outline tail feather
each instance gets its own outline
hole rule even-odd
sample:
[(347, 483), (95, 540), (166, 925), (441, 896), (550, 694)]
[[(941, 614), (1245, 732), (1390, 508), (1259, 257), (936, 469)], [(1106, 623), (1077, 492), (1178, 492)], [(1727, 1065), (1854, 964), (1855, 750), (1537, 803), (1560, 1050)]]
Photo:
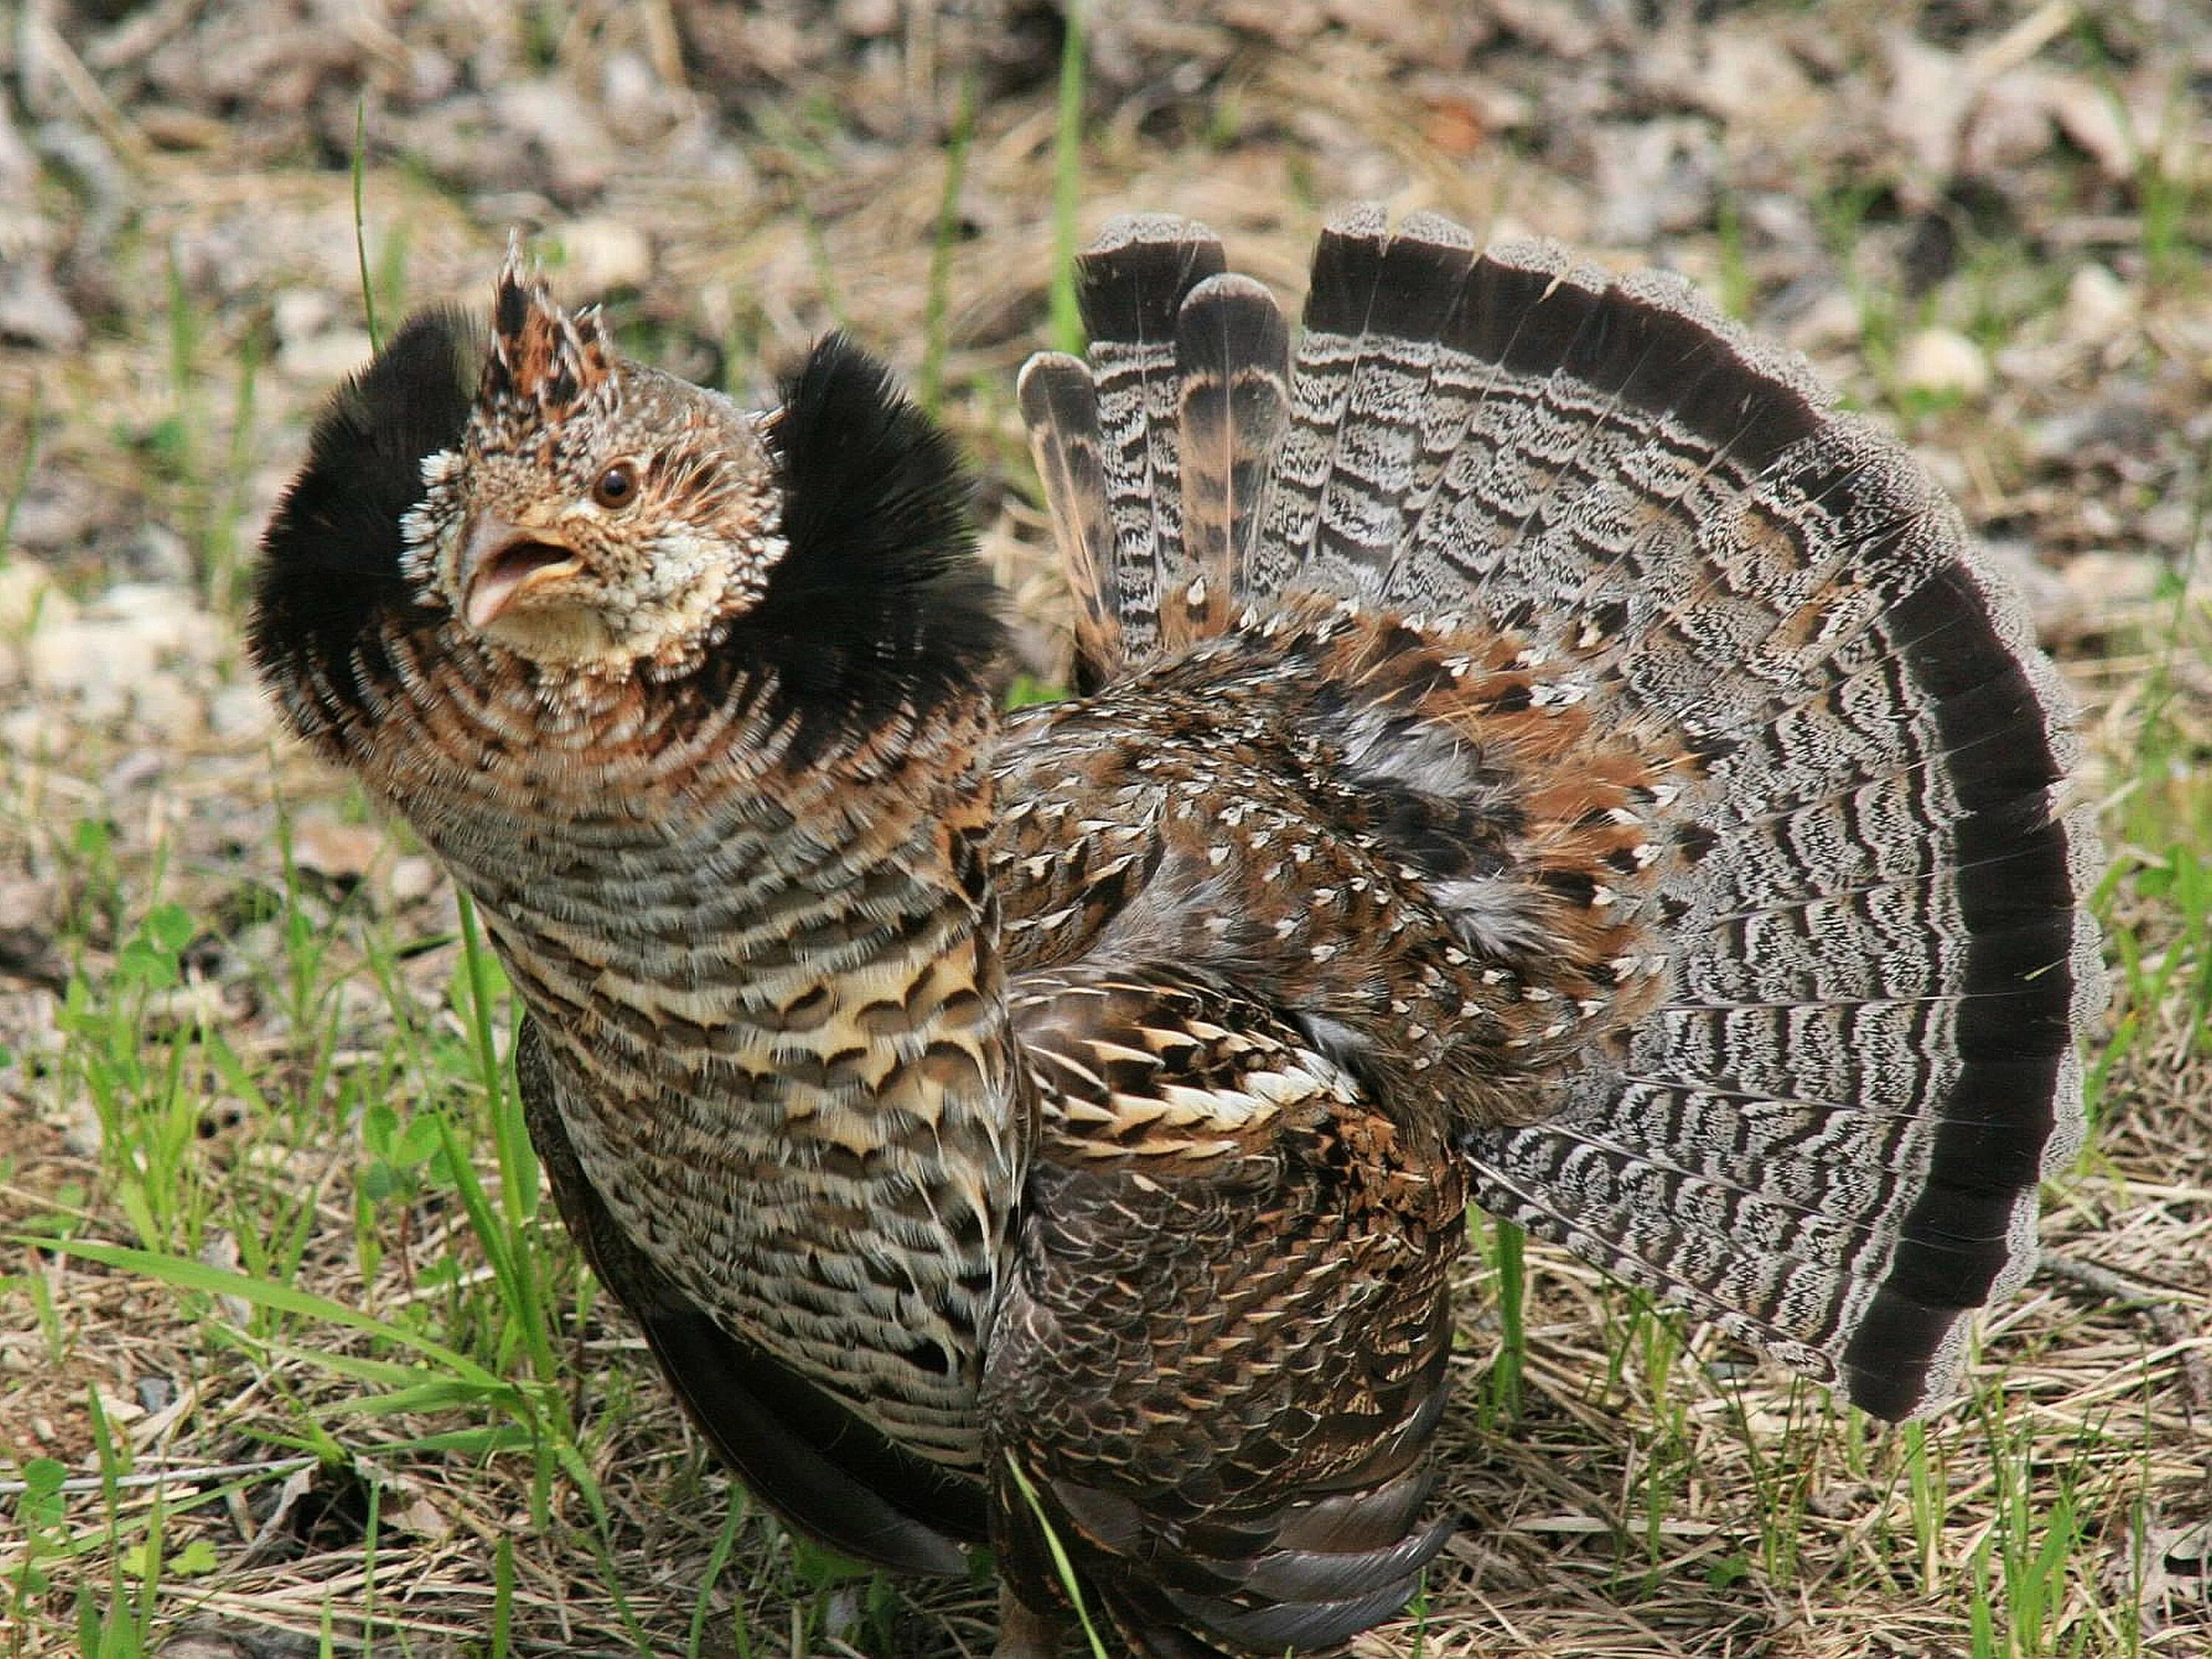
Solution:
[[(1557, 1159), (1505, 1160), (1488, 1170), (1484, 1206), (1511, 1220), (1519, 1212), (1549, 1217), (1554, 1224), (1534, 1230), (1623, 1280), (1692, 1310), (1730, 1336), (1758, 1347), (1816, 1381), (1836, 1386), (1845, 1382), (1841, 1358), (1848, 1330), (1875, 1297), (1873, 1280), (1852, 1264), (1874, 1254), (1861, 1235), (1832, 1255), (1811, 1253), (1836, 1244), (1804, 1228), (1802, 1211), (1766, 1216), (1729, 1202), (1729, 1193), (1709, 1177), (1643, 1162), (1618, 1138), (1594, 1134)], [(1747, 1246), (1751, 1225), (1800, 1237), (1802, 1245), (1771, 1249)]]
[(1289, 580), (1349, 594), (1374, 594), (1402, 544), (1409, 506), (1441, 458), (1437, 441), (1457, 442), (1448, 431), (1452, 397), (1434, 385), (1443, 339), (1474, 254), (1473, 239), (1462, 228), (1432, 216), (1417, 216), (1391, 234), (1378, 208), (1361, 204), (1334, 216), (1318, 244), (1292, 380), (1293, 428), (1264, 508), (1269, 554), (1249, 586), (1251, 597), (1271, 596)]
[(1170, 649), (1223, 631), (1231, 616), (1260, 525), (1255, 504), (1273, 459), (1289, 402), (1288, 334), (1283, 315), (1267, 289), (1247, 277), (1225, 275), (1210, 277), (1193, 289), (1180, 307), (1176, 324), (1176, 369), (1181, 388), (1178, 432), (1184, 515), (1182, 560), (1172, 568), (1163, 566), (1162, 644)]
[(1074, 623), (1079, 664), (1119, 664), (1124, 657), (1121, 618), (1109, 598), (1119, 556), (1115, 531), (1107, 507), (1106, 474), (1095, 387), (1088, 368), (1081, 360), (1052, 352), (1036, 356), (1025, 364), (1018, 382), (1018, 398), (1030, 435), (1033, 453), (1077, 608)]
[[(1221, 276), (1219, 247), (1200, 227), (1156, 219), (1113, 229), (1085, 263), (1097, 419), (1040, 398), (1041, 455), (1097, 447), (1103, 483), (1086, 499), (1077, 465), (1047, 482), (1079, 588), (1091, 579), (1120, 628), (1094, 650), (1118, 674), (1305, 590), (1504, 633), (1612, 732), (1646, 739), (1660, 772), (1640, 953), (1610, 968), (1664, 985), (1648, 1014), (1555, 1081), (1556, 1111), (1535, 1124), (1463, 1127), (1478, 1202), (1837, 1383), (1885, 1417), (1928, 1410), (1955, 1387), (1968, 1310), (2013, 1290), (2033, 1265), (2037, 1179), (2071, 1158), (2082, 1133), (2076, 1038), (2101, 1006), (2096, 932), (2081, 909), (2100, 857), (2084, 807), (2069, 804), (2069, 702), (2014, 602), (1978, 562), (1956, 513), (1898, 445), (1830, 404), (1796, 359), (1759, 343), (1665, 275), (1616, 279), (1540, 244), (1474, 251), (1457, 228), (1418, 215), (1391, 233), (1376, 209), (1335, 216), (1320, 240), (1301, 334), (1284, 380), (1280, 318), (1251, 285)], [(1243, 371), (1260, 407), (1231, 434), (1219, 412)], [(1202, 577), (1206, 604), (1159, 618), (1177, 574)]]
[(1221, 244), (1200, 226), (1165, 216), (1135, 216), (1112, 221), (1079, 262), (1079, 303), (1091, 342), (1087, 360), (1093, 386), (1107, 512), (1116, 535), (1116, 556), (1103, 572), (1098, 603), (1119, 619), (1122, 651), (1133, 659), (1157, 647), (1167, 576), (1182, 564), (1182, 498), (1177, 440), (1182, 391), (1176, 365), (1176, 319), (1191, 289), (1226, 268)]

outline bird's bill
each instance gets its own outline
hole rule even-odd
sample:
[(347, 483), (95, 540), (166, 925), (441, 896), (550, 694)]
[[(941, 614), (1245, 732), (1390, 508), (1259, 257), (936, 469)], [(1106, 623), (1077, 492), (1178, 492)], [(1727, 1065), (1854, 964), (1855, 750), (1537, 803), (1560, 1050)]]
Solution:
[(461, 561), (461, 587), (465, 598), (464, 617), (470, 627), (481, 631), (496, 621), (526, 596), (560, 584), (583, 568), (573, 550), (557, 540), (495, 516), (485, 516), (475, 525), (464, 548)]

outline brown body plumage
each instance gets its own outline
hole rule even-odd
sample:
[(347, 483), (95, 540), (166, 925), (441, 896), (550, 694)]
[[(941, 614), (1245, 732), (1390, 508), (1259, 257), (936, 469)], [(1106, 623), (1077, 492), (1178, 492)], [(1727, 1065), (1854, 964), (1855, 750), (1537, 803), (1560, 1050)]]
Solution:
[(267, 543), (253, 648), (295, 726), (416, 825), (480, 904), (529, 1014), (517, 1070), (562, 1212), (714, 1444), (786, 1519), (853, 1553), (912, 1571), (957, 1571), (964, 1542), (991, 1540), (1009, 1585), (1004, 1655), (1045, 1653), (1063, 1604), (1045, 1528), (1132, 1650), (1165, 1656), (1328, 1645), (1395, 1610), (1450, 1528), (1429, 1500), (1451, 1322), (1446, 1282), (1471, 1200), (1580, 1249), (1893, 1418), (1952, 1389), (1966, 1311), (2015, 1284), (2032, 1258), (2035, 1179), (2079, 1134), (2071, 1033), (2092, 1003), (2085, 837), (2056, 806), (2068, 751), (2052, 679), (1965, 550), (1950, 513), (1891, 446), (1821, 408), (1796, 370), (1656, 283), (1613, 289), (1540, 250), (1477, 258), (1455, 227), (1360, 211), (1325, 237), (1296, 357), (1274, 304), (1181, 221), (1117, 223), (1085, 260), (1090, 359), (1039, 358), (1021, 389), (1077, 598), (1081, 701), (997, 717), (988, 672), (1000, 638), (943, 441), (849, 346), (826, 341), (764, 418), (630, 363), (509, 264), (487, 341), (450, 314), (416, 322), (335, 404)]

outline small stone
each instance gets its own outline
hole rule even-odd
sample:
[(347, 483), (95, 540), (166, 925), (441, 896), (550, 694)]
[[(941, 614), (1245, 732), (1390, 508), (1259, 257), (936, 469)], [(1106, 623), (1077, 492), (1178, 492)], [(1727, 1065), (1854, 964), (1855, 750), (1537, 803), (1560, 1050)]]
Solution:
[(2033, 67), (1998, 76), (1985, 87), (1968, 112), (1960, 138), (1960, 169), (1966, 176), (1983, 179), (2002, 179), (2017, 174), (2051, 149), (2054, 133), (2046, 76)]
[(901, 11), (899, 0), (838, 0), (836, 9), (836, 21), (847, 34), (864, 40), (881, 39), (892, 33), (899, 27)]
[(453, 1524), (428, 1498), (421, 1483), (395, 1468), (384, 1465), (364, 1456), (356, 1459), (356, 1468), (360, 1475), (380, 1492), (380, 1512), (395, 1530), (433, 1541), (450, 1536)]
[(2094, 159), (2108, 179), (2118, 183), (2134, 179), (2144, 157), (2161, 155), (2160, 118), (2154, 112), (2131, 107), (2124, 100), (2117, 106), (2109, 88), (2077, 75), (2052, 76), (2046, 92), (2051, 112), (2069, 139)]
[(342, 327), (304, 339), (279, 343), (275, 363), (281, 373), (301, 384), (319, 386), (343, 380), (363, 368), (374, 355), (374, 346), (366, 331)]
[(1902, 27), (1887, 33), (1883, 40), (1891, 80), (1882, 113), (1888, 136), (1908, 161), (1905, 186), (1910, 207), (1923, 206), (1955, 173), (1962, 125), (1978, 88), (1957, 53), (1929, 45)]
[(2160, 1559), (2169, 1571), (2184, 1572), (2197, 1577), (2212, 1577), (2212, 1521), (2179, 1528), (2165, 1529)]
[[(236, 928), (230, 937), (224, 959), (225, 970), (237, 975), (244, 972), (246, 964), (271, 960), (285, 948), (284, 931), (273, 921), (252, 922)], [(263, 1012), (272, 1018), (276, 1012), (273, 1007)]]
[(1805, 1498), (1808, 1512), (1826, 1519), (1850, 1520), (1866, 1514), (1870, 1507), (1881, 1502), (1881, 1494), (1870, 1483), (1851, 1482), (1832, 1486), (1825, 1485), (1816, 1487)]
[(341, 1029), (359, 1031), (371, 1031), (388, 1029), (392, 1021), (392, 1006), (383, 988), (352, 977), (339, 982), (335, 998), (336, 1017), (342, 1024)]
[(1707, 221), (1716, 185), (1717, 155), (1707, 122), (1686, 117), (1598, 125), (1590, 135), (1599, 209), (1595, 234), (1600, 240), (1623, 246), (1647, 245), (1662, 233), (1679, 234)]
[(862, 1606), (858, 1589), (849, 1583), (834, 1585), (822, 1600), (823, 1632), (834, 1638), (841, 1638), (856, 1633), (860, 1621)]
[(1866, 319), (1860, 303), (1839, 288), (1819, 295), (1786, 325), (1785, 338), (1798, 351), (1810, 353), (1854, 347), (1864, 338)]
[(2060, 574), (2037, 558), (2027, 541), (2007, 538), (1984, 542), (1978, 549), (1984, 563), (2002, 574), (2025, 605), (2038, 640), (2047, 646), (2079, 637), (2084, 621), (2082, 603)]
[(2144, 389), (2124, 385), (2114, 388), (2111, 395), (2084, 404), (2074, 405), (2031, 425), (2027, 434), (2028, 454), (2040, 463), (2063, 466), (2079, 465), (2094, 451), (2142, 450), (2155, 441), (2159, 419)]
[(1943, 491), (1956, 499), (1968, 495), (1973, 481), (1961, 457), (1950, 447), (1909, 446), (1914, 457)]
[(2118, 541), (2126, 532), (2125, 521), (2112, 504), (2102, 499), (2091, 497), (2081, 500), (2078, 510), (2078, 523), (2081, 533), (2100, 541)]
[(102, 1411), (112, 1423), (132, 1423), (142, 1419), (148, 1414), (136, 1401), (104, 1387), (95, 1386), (95, 1391)]
[(264, 742), (274, 731), (274, 714), (268, 701), (258, 686), (240, 680), (222, 687), (210, 696), (207, 713), (209, 727), (220, 738), (239, 744)]
[(156, 582), (129, 581), (114, 584), (96, 598), (92, 605), (93, 615), (137, 623), (150, 620), (163, 623), (180, 611), (189, 610), (167, 585)]
[(2078, 269), (2069, 281), (2063, 313), (2063, 328), (2069, 341), (2091, 349), (2100, 349), (2115, 339), (2136, 320), (2139, 308), (2135, 294), (2105, 266), (2091, 263)]
[(1808, 266), (1814, 264), (1822, 234), (1811, 210), (1801, 198), (1783, 190), (1763, 190), (1747, 193), (1741, 205), (1744, 225), (1765, 240), (1801, 254)]
[(150, 676), (156, 667), (156, 655), (149, 641), (129, 627), (88, 620), (40, 629), (32, 635), (25, 650), (27, 677), (34, 689), (45, 695), (73, 698), (86, 714), (95, 719), (111, 718), (125, 711), (131, 685)]
[(222, 648), (222, 623), (167, 582), (120, 582), (100, 595), (89, 609), (88, 617), (119, 636), (129, 635), (135, 646), (151, 652), (157, 659), (198, 665), (214, 660)]
[(311, 340), (334, 326), (337, 320), (336, 305), (329, 295), (319, 289), (292, 288), (279, 291), (271, 301), (271, 325), (281, 347)]
[(671, 125), (689, 112), (689, 101), (681, 92), (668, 86), (644, 57), (635, 52), (620, 51), (611, 53), (603, 65), (600, 80), (600, 106), (609, 131), (624, 145), (653, 144), (665, 136)]
[(2093, 611), (2106, 612), (2148, 603), (2157, 593), (2162, 568), (2160, 562), (2144, 555), (2095, 550), (2075, 554), (2064, 566), (2061, 577), (2066, 587)]
[(198, 1031), (220, 1030), (230, 1018), (219, 987), (212, 982), (195, 980), (148, 994), (138, 1016), (141, 1032), (155, 1036), (187, 1036)]
[(72, 560), (111, 523), (113, 507), (112, 489), (67, 470), (35, 468), (16, 504), (9, 554), (15, 567), (21, 568), (20, 556), (28, 553), (65, 563)]
[(198, 574), (190, 547), (183, 537), (167, 526), (149, 522), (140, 526), (120, 548), (119, 562), (134, 580), (173, 587), (191, 585)]
[(559, 238), (564, 258), (564, 274), (580, 295), (599, 296), (617, 289), (638, 289), (645, 285), (653, 268), (653, 251), (649, 238), (635, 227), (610, 217), (594, 216), (575, 220), (561, 231)]
[[(214, 1228), (205, 1233), (198, 1258), (203, 1264), (223, 1271), (238, 1272), (243, 1258), (235, 1237), (224, 1229)], [(234, 1322), (243, 1325), (250, 1320), (252, 1309), (242, 1297), (223, 1294), (216, 1299)]]
[(41, 701), (0, 714), (0, 752), (16, 757), (50, 758), (65, 750), (70, 739), (67, 726), (52, 708)]
[(37, 623), (45, 624), (67, 621), (75, 616), (77, 607), (52, 582), (43, 569), (29, 561), (18, 559), (0, 566), (0, 634), (13, 635), (22, 634)]
[(167, 671), (156, 671), (132, 687), (132, 713), (138, 725), (148, 732), (171, 739), (191, 736), (204, 726), (204, 708), (200, 700), (179, 675)]
[(541, 160), (529, 169), (539, 186), (571, 199), (597, 195), (622, 165), (623, 158), (599, 118), (570, 87), (556, 78), (507, 82), (490, 91), (487, 106), (494, 125), (512, 137), (524, 138), (538, 151)]
[(1986, 354), (1966, 336), (1948, 328), (1929, 327), (1911, 336), (1899, 353), (1897, 365), (1899, 381), (1908, 389), (1926, 393), (1978, 398), (1989, 391), (1992, 371)]
[(96, 1109), (88, 1100), (80, 1097), (71, 1101), (62, 1131), (64, 1149), (74, 1157), (91, 1161), (99, 1160), (105, 1141), (104, 1125)]
[(390, 895), (394, 906), (404, 906), (418, 902), (428, 897), (437, 890), (441, 878), (439, 868), (432, 860), (418, 854), (410, 854), (395, 860), (389, 880)]
[(349, 823), (319, 813), (301, 816), (294, 824), (291, 839), (293, 856), (299, 869), (348, 887), (360, 881), (385, 845), (385, 836), (373, 824)]
[(263, 1651), (238, 1637), (217, 1629), (195, 1629), (184, 1631), (167, 1639), (155, 1651), (155, 1659), (262, 1659)]
[(460, 82), (460, 66), (450, 55), (426, 46), (414, 45), (409, 48), (406, 76), (408, 100), (418, 107), (434, 103), (453, 91)]
[(1602, 23), (1599, 20), (1601, 9), (1564, 0), (1495, 0), (1485, 9), (1518, 37), (1542, 47), (1565, 63), (1580, 63), (1591, 58), (1606, 43)]
[(0, 337), (49, 351), (64, 352), (77, 349), (85, 338), (85, 325), (45, 270), (26, 260), (0, 270)]
[(2144, 544), (2169, 555), (2177, 566), (2188, 562), (2188, 552), (2197, 538), (2200, 507), (2197, 501), (2186, 496), (2171, 495), (2153, 503), (2141, 514), (2138, 522), (2141, 538)]
[(1803, 125), (1814, 106), (1815, 95), (1811, 82), (1780, 40), (1754, 29), (1723, 27), (1711, 31), (1704, 40), (1705, 62), (1691, 91), (1697, 102), (1731, 125), (1746, 124), (1769, 136), (1779, 136), (1794, 125)]

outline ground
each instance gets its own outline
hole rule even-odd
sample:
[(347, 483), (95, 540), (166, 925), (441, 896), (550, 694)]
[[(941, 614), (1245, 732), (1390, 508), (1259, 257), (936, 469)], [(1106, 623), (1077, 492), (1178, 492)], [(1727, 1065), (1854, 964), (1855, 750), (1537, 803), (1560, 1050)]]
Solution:
[(1579, 1264), (1483, 1233), (1469, 1270), (1451, 1489), (1468, 1522), (1409, 1616), (1360, 1640), (1360, 1655), (2192, 1655), (2212, 1649), (2212, 1065), (2202, 1026), (2212, 990), (2212, 690), (2203, 568), (2212, 420), (2212, 9), (2186, 2), (1680, 6), (1612, 1), (1098, 3), (1073, 46), (1063, 7), (992, 0), (945, 11), (896, 0), (556, 8), (485, 0), (335, 6), (283, 0), (17, 0), (0, 54), (0, 1654), (799, 1652), (945, 1656), (988, 1649), (988, 1587), (879, 1582), (792, 1543), (710, 1465), (538, 1200), (500, 1067), (505, 1006), (438, 869), (275, 733), (238, 655), (240, 580), (316, 403), (410, 304), (482, 301), (511, 229), (524, 233), (568, 299), (600, 298), (631, 351), (756, 399), (812, 334), (836, 324), (892, 359), (975, 457), (988, 551), (1016, 596), (1031, 677), (1062, 674), (1066, 636), (1010, 389), (1020, 358), (1057, 337), (1053, 286), (1067, 245), (1119, 210), (1162, 207), (1212, 222), (1240, 264), (1293, 298), (1327, 205), (1355, 196), (1571, 242), (1607, 264), (1678, 268), (1915, 446), (2017, 582), (2084, 702), (2083, 783), (2107, 830), (2112, 1010), (2090, 1045), (2094, 1138), (2048, 1195), (2046, 1271), (1988, 1325), (1966, 1406), (1923, 1429), (1887, 1431), (1650, 1312)]

